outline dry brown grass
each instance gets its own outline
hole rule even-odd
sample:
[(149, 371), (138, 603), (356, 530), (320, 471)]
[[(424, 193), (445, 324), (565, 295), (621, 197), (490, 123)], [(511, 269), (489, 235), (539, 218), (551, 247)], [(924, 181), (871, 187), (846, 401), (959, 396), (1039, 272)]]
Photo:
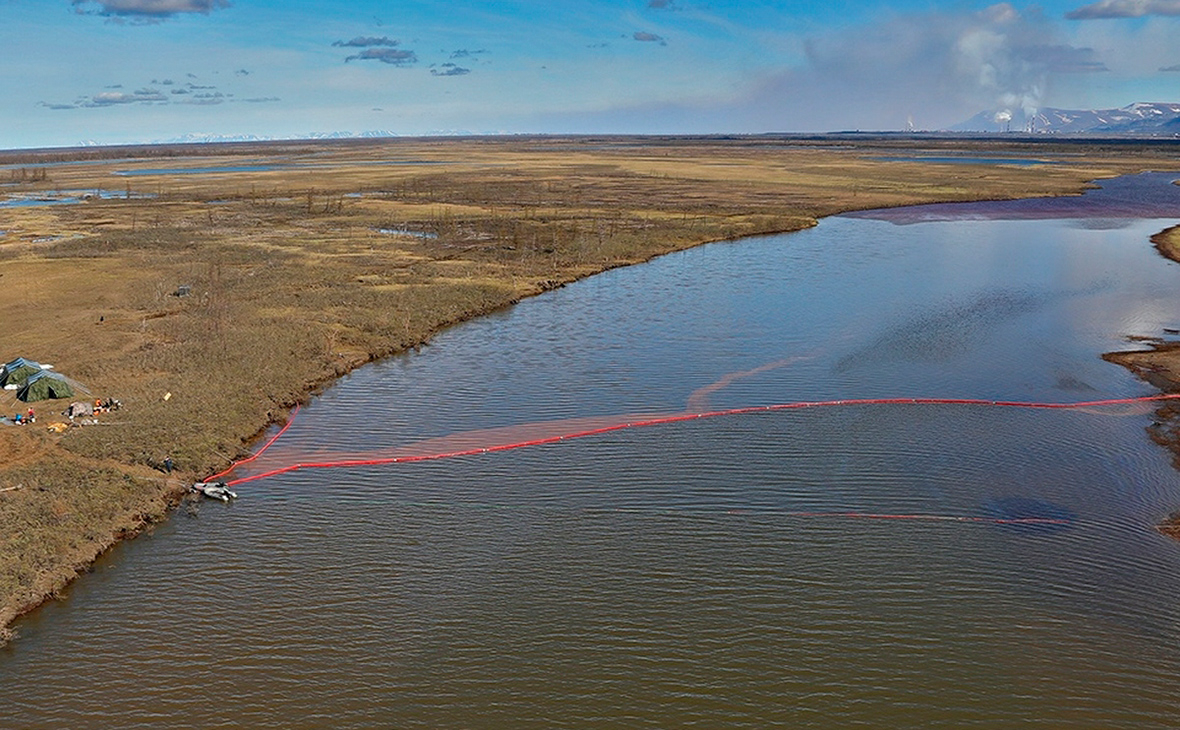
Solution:
[(1174, 261), (1180, 262), (1180, 225), (1167, 229), (1153, 236), (1151, 240), (1161, 255)]
[[(118, 536), (164, 514), (172, 490), (152, 468), (169, 453), (183, 478), (194, 479), (240, 455), (245, 441), (319, 385), (367, 361), (422, 343), (439, 329), (589, 274), (713, 240), (806, 228), (822, 216), (845, 210), (926, 202), (1077, 193), (1089, 179), (1142, 170), (1180, 167), (1174, 147), (1163, 145), (1088, 146), (872, 140), (548, 138), (399, 141), (82, 151), (41, 156), (89, 159), (92, 163), (48, 168), (45, 180), (27, 174), (7, 191), (117, 189), (126, 196), (69, 206), (0, 209), (0, 321), (27, 325), (5, 327), (0, 356), (40, 359), (89, 386), (94, 395), (119, 397), (126, 406), (109, 425), (76, 429), (57, 439), (31, 429), (0, 429), (0, 455), (26, 454), (0, 467), (0, 487), (23, 486), (0, 497), (0, 625), (57, 589)], [(932, 153), (1065, 155), (1066, 164), (1039, 167), (942, 165), (882, 161), (881, 156), (913, 153), (915, 144)], [(113, 171), (129, 168), (211, 167), (254, 163), (277, 164), (282, 169), (231, 174), (116, 176)], [(427, 232), (432, 238), (380, 233), (382, 228)], [(30, 152), (0, 161), (26, 165), (40, 160)], [(187, 298), (172, 295), (181, 283), (193, 287)], [(110, 162), (131, 155), (142, 162)], [(392, 160), (441, 164), (387, 164)]]

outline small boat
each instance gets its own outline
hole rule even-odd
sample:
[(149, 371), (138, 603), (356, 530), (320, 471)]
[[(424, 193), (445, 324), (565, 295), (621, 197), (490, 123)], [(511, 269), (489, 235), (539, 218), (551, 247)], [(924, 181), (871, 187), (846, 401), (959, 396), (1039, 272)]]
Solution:
[(208, 483), (202, 482), (198, 482), (193, 485), (192, 490), (200, 493), (209, 498), (218, 499), (224, 502), (237, 498), (237, 494), (229, 489), (225, 482), (214, 482)]

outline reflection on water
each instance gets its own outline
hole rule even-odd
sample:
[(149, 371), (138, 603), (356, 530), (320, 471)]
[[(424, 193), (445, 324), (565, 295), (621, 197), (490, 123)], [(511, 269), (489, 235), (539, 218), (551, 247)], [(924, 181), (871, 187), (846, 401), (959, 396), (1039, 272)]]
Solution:
[(130, 168), (114, 171), (114, 175), (128, 177), (162, 175), (193, 175), (247, 173), (252, 172), (269, 172), (296, 169), (326, 169), (344, 166), (352, 167), (373, 165), (388, 166), (426, 166), (455, 164), (446, 160), (349, 160), (336, 163), (324, 163), (304, 162), (292, 163), (260, 162), (225, 165), (216, 165), (164, 168)]
[(249, 164), (170, 168), (136, 168), (114, 171), (113, 175), (128, 177), (158, 175), (183, 175), (218, 174), (248, 172), (267, 172), (292, 168), (297, 165), (279, 163), (257, 163)]
[(1132, 219), (1122, 218), (1094, 218), (1090, 219), (1078, 219), (1073, 223), (1077, 227), (1084, 230), (1115, 230), (1129, 227), (1132, 223)]
[(1040, 293), (1029, 291), (999, 289), (985, 291), (966, 301), (952, 302), (917, 313), (911, 318), (890, 327), (873, 341), (841, 358), (836, 364), (837, 372), (854, 367), (877, 368), (884, 362), (896, 359), (915, 359), (928, 360), (949, 359), (973, 349), (972, 337), (988, 335), (996, 326), (1030, 314), (1047, 306), (1054, 298), (1063, 294), (1058, 292)]
[[(1021, 524), (1005, 525), (1008, 529), (1055, 531), (1067, 528), (1077, 519), (1077, 515), (1072, 511), (1060, 505), (1047, 501), (1025, 497), (996, 497), (987, 501), (984, 506), (988, 514), (1000, 520), (1009, 520)], [(1028, 520), (1040, 520), (1041, 522), (1030, 524)]]
[(883, 161), (916, 162), (939, 164), (994, 164), (1025, 166), (1063, 164), (1062, 160), (1050, 160), (1034, 158), (971, 157), (965, 156), (881, 156), (872, 158)]
[[(1165, 453), (1143, 436), (1148, 416), (1133, 410), (1055, 411), (895, 405), (768, 413), (686, 422), (449, 461), (293, 473), (244, 485), (234, 505), (208, 504), (111, 553), (70, 595), (19, 622), (20, 640), (0, 653), (2, 715), (18, 726), (483, 727), (962, 727), (1173, 727), (1180, 637), (1180, 549), (1150, 527), (1180, 500), (1180, 482)], [(267, 456), (279, 464), (311, 454), (420, 448), (429, 439), (487, 438), (545, 422), (833, 398), (942, 396), (1050, 401), (1143, 395), (1149, 389), (1097, 354), (1175, 324), (1177, 275), (1146, 242), (1161, 222), (1129, 219), (1126, 228), (1083, 228), (1073, 220), (944, 221), (905, 227), (845, 216), (798, 234), (707, 246), (588, 279), (443, 333), (426, 349), (358, 370), (309, 403)], [(842, 513), (1051, 516), (1069, 524), (1035, 527), (952, 521), (842, 519)]]
[(1069, 196), (974, 203), (946, 203), (852, 213), (848, 216), (888, 221), (901, 225), (934, 221), (973, 220), (1016, 220), (1079, 219), (1092, 222), (1088, 227), (1109, 227), (1113, 220), (1147, 218), (1180, 218), (1180, 195), (1172, 183), (1180, 178), (1180, 173), (1141, 173), (1097, 182), (1098, 188), (1080, 196)]

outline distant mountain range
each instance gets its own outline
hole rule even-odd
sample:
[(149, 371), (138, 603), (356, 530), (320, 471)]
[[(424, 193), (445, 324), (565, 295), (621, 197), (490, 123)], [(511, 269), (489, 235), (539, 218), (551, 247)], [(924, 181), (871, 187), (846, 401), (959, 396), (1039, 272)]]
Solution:
[(351, 139), (397, 137), (397, 133), (385, 130), (372, 130), (357, 133), (346, 131), (324, 132), (312, 132), (292, 138), (251, 135), (191, 134), (164, 140), (154, 140), (155, 144), (185, 144), (268, 141), (293, 139), (302, 140)]
[[(399, 133), (387, 130), (369, 130), (361, 132), (341, 131), (313, 132), (292, 136), (263, 136), (251, 134), (234, 135), (207, 133), (191, 133), (169, 138), (117, 143), (86, 140), (75, 143), (75, 147), (94, 147), (119, 144), (142, 145), (201, 144), (267, 142), (283, 142), (308, 140), (379, 139), (400, 137)], [(439, 129), (418, 133), (412, 136), (430, 137), (437, 136), (489, 136), (508, 135), (513, 133), (501, 131), (474, 132), (460, 129)]]
[(1126, 136), (1180, 136), (1180, 104), (1166, 103), (1136, 103), (1122, 108), (1095, 110), (1080, 110), (1043, 108), (1030, 115), (1020, 109), (1012, 110), (1007, 109), (984, 111), (965, 121), (951, 127), (948, 131), (1001, 133), (1005, 132)]
[[(1021, 109), (999, 109), (980, 112), (969, 119), (950, 127), (945, 131), (969, 133), (1007, 133), (1112, 136), (1180, 137), (1180, 103), (1136, 103), (1122, 108), (1089, 110), (1042, 108), (1030, 115)], [(371, 130), (357, 133), (347, 131), (313, 132), (293, 137), (211, 134), (188, 134), (174, 138), (152, 140), (143, 144), (181, 144), (382, 138), (399, 137), (398, 133), (386, 130)], [(434, 130), (421, 136), (445, 136), (474, 134), (465, 130)], [(84, 141), (77, 146), (98, 146), (98, 142)], [(505, 134), (501, 132), (484, 132), (483, 134)]]

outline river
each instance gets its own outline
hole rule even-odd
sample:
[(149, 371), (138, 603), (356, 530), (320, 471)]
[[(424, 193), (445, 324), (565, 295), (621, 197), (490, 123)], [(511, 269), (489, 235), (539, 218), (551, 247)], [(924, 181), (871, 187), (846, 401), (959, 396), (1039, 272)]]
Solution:
[[(1174, 728), (1180, 670), (1180, 547), (1151, 528), (1180, 502), (1180, 476), (1144, 432), (1152, 417), (1145, 407), (1048, 411), (971, 406), (894, 404), (735, 415), (610, 433), (526, 449), (430, 462), (296, 472), (244, 484), (235, 504), (207, 503), (110, 552), (60, 600), (18, 621), (19, 639), (0, 651), (0, 718), (16, 727), (893, 727)], [(1062, 402), (1149, 395), (1152, 390), (1098, 354), (1180, 325), (1179, 269), (1149, 246), (1149, 236), (1180, 219), (1180, 192), (1166, 175), (1126, 177), (1080, 199), (920, 208), (832, 218), (805, 232), (708, 245), (584, 280), (442, 333), (425, 349), (364, 367), (311, 400), (264, 459), (271, 464), (545, 434), (652, 414), (841, 398), (946, 397)], [(1053, 516), (1053, 524), (998, 524), (988, 518)], [(977, 518), (866, 520), (866, 514)]]

